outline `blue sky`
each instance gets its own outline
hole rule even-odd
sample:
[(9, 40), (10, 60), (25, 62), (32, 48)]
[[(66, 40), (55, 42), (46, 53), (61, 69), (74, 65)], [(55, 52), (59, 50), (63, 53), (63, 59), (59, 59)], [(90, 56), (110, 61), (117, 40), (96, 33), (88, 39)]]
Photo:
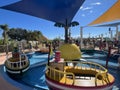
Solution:
[[(31, 30), (40, 30), (47, 38), (52, 39), (58, 37), (64, 38), (64, 28), (62, 28), (54, 27), (54, 22), (49, 21), (39, 18), (31, 16), (24, 14), (18, 13), (11, 11), (0, 9), (0, 25), (3, 24), (8, 24), (9, 28), (21, 28)], [(113, 5), (117, 0), (86, 0), (82, 6), (80, 7), (79, 11), (78, 11), (73, 19), (73, 21), (77, 21), (81, 24), (80, 25), (75, 27), (71, 27), (71, 32), (72, 37), (78, 37), (80, 32), (80, 28), (81, 26), (85, 26), (90, 23), (101, 15)], [(91, 37), (95, 37), (100, 35), (103, 34), (104, 36), (109, 35), (108, 32), (108, 28), (110, 27), (85, 27), (83, 33), (83, 37), (89, 37), (89, 34)], [(15, 2), (20, 0), (0, 0), (0, 6), (2, 6)], [(0, 30), (0, 35), (2, 32), (2, 30)], [(112, 30), (115, 30), (115, 28), (112, 28)], [(115, 34), (115, 31), (114, 32)]]

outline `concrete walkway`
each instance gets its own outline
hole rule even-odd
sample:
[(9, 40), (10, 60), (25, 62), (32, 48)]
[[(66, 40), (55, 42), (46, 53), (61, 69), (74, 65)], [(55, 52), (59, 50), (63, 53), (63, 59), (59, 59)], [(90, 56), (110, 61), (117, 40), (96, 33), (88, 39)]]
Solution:
[[(0, 90), (20, 90), (20, 89), (11, 84), (7, 81), (6, 81), (2, 75), (1, 70), (0, 73)], [(7, 54), (3, 53), (1, 54), (0, 55), (0, 71), (2, 67), (2, 66), (4, 63), (6, 59), (6, 55)], [(11, 53), (9, 53), (9, 56), (11, 56)]]
[[(0, 53), (0, 65), (4, 64), (4, 63), (6, 59), (6, 53)], [(9, 52), (8, 57), (11, 57), (11, 52)]]
[(0, 90), (21, 90), (17, 88), (12, 85), (6, 81), (2, 78), (0, 76)]
[(20, 89), (9, 83), (0, 75), (0, 90), (20, 90)]

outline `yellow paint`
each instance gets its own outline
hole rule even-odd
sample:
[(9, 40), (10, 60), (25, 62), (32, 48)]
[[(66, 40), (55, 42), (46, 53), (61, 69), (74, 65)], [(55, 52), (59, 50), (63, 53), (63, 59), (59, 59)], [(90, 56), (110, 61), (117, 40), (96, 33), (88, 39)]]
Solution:
[(64, 45), (60, 46), (58, 50), (61, 51), (61, 58), (65, 58), (63, 59), (69, 61), (71, 60), (80, 59), (81, 57), (81, 52), (79, 48), (76, 44), (62, 44)]
[[(57, 69), (51, 66), (53, 65), (49, 66), (47, 66), (47, 70), (46, 75), (50, 78), (61, 83), (72, 85), (83, 86), (99, 86), (106, 85), (110, 83), (113, 83), (114, 81), (114, 77), (110, 74), (107, 73), (107, 69), (106, 69), (102, 66), (98, 64), (90, 62), (86, 62), (70, 61), (65, 61), (64, 63), (68, 62), (71, 63), (78, 63), (82, 66), (64, 66), (64, 70), (63, 71), (59, 70), (55, 70)], [(90, 67), (82, 67), (84, 64), (85, 66), (85, 64), (89, 66), (92, 66)], [(77, 78), (77, 79), (75, 78), (78, 77), (82, 77), (86, 79), (84, 79)], [(87, 83), (85, 85), (81, 84), (83, 83)], [(92, 67), (93, 65), (94, 67), (94, 68)], [(88, 79), (85, 78), (87, 77)], [(99, 70), (98, 68), (99, 66)]]
[(120, 8), (120, 0), (118, 0), (113, 6), (102, 15), (98, 18), (89, 24), (89, 26), (92, 25), (98, 24), (106, 22), (112, 22), (110, 21), (120, 20), (120, 10), (119, 12)]

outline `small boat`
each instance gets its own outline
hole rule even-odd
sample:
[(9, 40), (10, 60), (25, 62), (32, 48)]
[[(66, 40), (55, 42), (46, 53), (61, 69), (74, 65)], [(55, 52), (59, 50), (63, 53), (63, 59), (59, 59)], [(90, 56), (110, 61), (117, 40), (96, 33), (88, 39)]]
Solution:
[[(59, 56), (58, 56), (60, 59), (58, 60), (56, 59), (58, 59), (55, 55), (55, 59), (51, 60), (47, 66), (46, 73), (45, 72), (46, 82), (50, 90), (111, 90), (115, 81), (115, 79), (109, 72), (108, 74), (108, 70), (102, 66), (96, 63), (79, 60), (78, 61), (74, 60), (76, 61), (70, 60), (72, 61), (65, 60), (67, 55), (69, 54), (69, 58), (73, 58), (71, 57), (74, 53), (76, 54), (78, 53), (77, 57), (80, 53), (78, 48), (77, 50), (75, 45), (67, 45), (63, 47), (65, 48), (64, 49), (62, 48), (61, 53), (63, 53), (62, 55), (66, 55), (64, 59)], [(72, 53), (74, 52), (71, 53), (70, 49), (73, 49), (71, 50), (76, 52)], [(62, 52), (63, 49), (65, 52)], [(67, 52), (67, 54), (65, 54), (66, 52)]]
[(21, 74), (27, 71), (29, 68), (30, 63), (27, 56), (25, 55), (27, 54), (25, 54), (19, 50), (17, 49), (19, 48), (15, 47), (13, 52), (12, 53), (12, 57), (8, 58), (5, 62), (5, 67), (6, 71), (10, 74)]
[[(51, 90), (111, 90), (115, 81), (114, 77), (110, 74), (108, 73), (107, 69), (106, 69), (102, 66), (98, 64), (90, 62), (82, 62), (76, 61), (68, 62), (60, 61), (57, 63), (53, 61), (53, 62), (50, 63), (50, 66), (47, 66), (47, 70), (45, 76), (46, 76), (46, 80), (47, 84), (50, 89)], [(66, 63), (73, 63), (77, 64), (76, 66), (72, 65), (66, 66), (65, 62)]]

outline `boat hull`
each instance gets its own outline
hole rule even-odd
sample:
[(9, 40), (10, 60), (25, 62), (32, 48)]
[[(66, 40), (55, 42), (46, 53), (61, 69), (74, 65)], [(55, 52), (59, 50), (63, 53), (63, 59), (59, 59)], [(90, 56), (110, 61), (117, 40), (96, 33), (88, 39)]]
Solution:
[[(22, 62), (20, 67), (20, 62), (10, 62), (6, 61), (5, 64), (5, 69), (7, 73), (12, 74), (16, 74), (14, 75), (19, 74), (21, 74), (25, 72), (29, 69), (30, 64), (29, 60), (27, 60), (23, 62)], [(24, 63), (24, 64), (23, 65), (23, 63)]]
[(25, 72), (29, 69), (29, 66), (25, 67), (27, 68), (17, 69), (19, 70), (13, 70), (6, 67), (5, 68), (7, 73), (14, 74), (21, 74)]
[(91, 86), (85, 86), (87, 87), (83, 86), (79, 86), (69, 85), (61, 83), (58, 82), (53, 80), (46, 76), (46, 82), (50, 90), (111, 90), (113, 86), (113, 84), (114, 82), (106, 85), (100, 86), (93, 86), (89, 87)]

